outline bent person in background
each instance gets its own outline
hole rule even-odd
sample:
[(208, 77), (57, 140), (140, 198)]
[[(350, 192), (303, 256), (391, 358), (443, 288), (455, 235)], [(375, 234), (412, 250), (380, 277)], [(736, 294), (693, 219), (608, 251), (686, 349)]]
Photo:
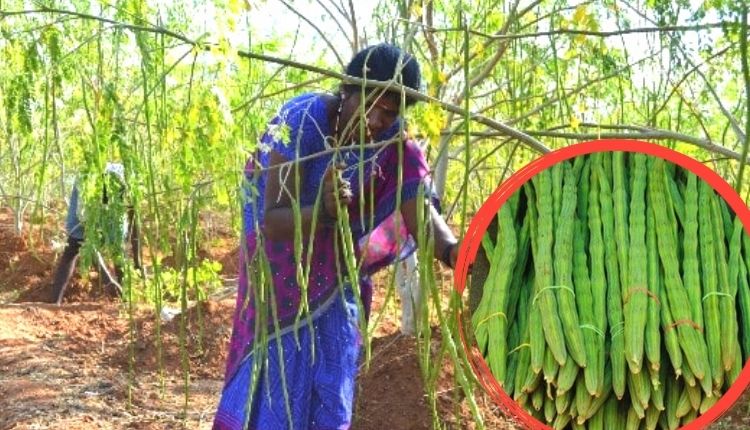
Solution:
[[(134, 268), (140, 269), (140, 249), (138, 229), (134, 221), (134, 208), (126, 203), (126, 194), (127, 188), (122, 163), (107, 163), (102, 187), (100, 211), (96, 214), (99, 222), (104, 228), (97, 232), (104, 243), (117, 249), (119, 255), (125, 255), (125, 241), (130, 241)], [(75, 271), (76, 265), (86, 234), (84, 227), (85, 217), (84, 204), (77, 180), (72, 189), (66, 220), (67, 244), (58, 262), (52, 285), (51, 302), (61, 304), (66, 290)], [(123, 274), (122, 263), (116, 256), (114, 260), (115, 274), (111, 273), (99, 250), (94, 250), (95, 262), (106, 293), (111, 296), (118, 297), (122, 294), (121, 282)]]

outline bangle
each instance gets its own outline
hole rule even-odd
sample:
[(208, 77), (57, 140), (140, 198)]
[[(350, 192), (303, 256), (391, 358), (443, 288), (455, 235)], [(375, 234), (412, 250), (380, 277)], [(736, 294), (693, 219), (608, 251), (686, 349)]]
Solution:
[(452, 269), (453, 269), (453, 265), (451, 263), (451, 255), (453, 248), (458, 244), (454, 243), (449, 245), (444, 248), (442, 253), (441, 260), (444, 264)]

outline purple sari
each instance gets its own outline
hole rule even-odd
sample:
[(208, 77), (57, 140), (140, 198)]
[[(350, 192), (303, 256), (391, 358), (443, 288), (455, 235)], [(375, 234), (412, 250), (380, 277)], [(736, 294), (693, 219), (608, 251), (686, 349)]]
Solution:
[[(254, 340), (263, 329), (267, 329), (269, 337), (291, 330), (298, 318), (302, 295), (297, 276), (297, 266), (293, 241), (274, 241), (263, 238), (257, 231), (263, 223), (263, 215), (266, 173), (260, 169), (267, 167), (271, 149), (291, 160), (302, 159), (303, 174), (299, 202), (302, 207), (314, 205), (325, 172), (333, 157), (332, 152), (315, 155), (329, 149), (325, 137), (331, 134), (325, 101), (319, 94), (306, 94), (290, 100), (269, 124), (269, 129), (261, 138), (257, 157), (248, 161), (245, 171), (246, 183), (246, 200), (243, 213), (243, 244), (240, 256), (239, 286), (225, 380), (230, 381), (243, 359), (252, 352)], [(429, 195), (429, 170), (422, 151), (414, 141), (402, 141), (362, 151), (356, 147), (340, 150), (339, 157), (348, 165), (343, 174), (351, 183), (355, 197), (348, 209), (353, 241), (360, 266), (359, 291), (365, 313), (369, 314), (372, 291), (369, 275), (414, 251), (413, 240), (409, 237), (396, 205), (399, 191), (401, 202), (417, 197), (421, 189)], [(314, 315), (315, 310), (338, 293), (342, 279), (337, 271), (338, 263), (342, 274), (346, 272), (335, 251), (334, 228), (326, 226), (318, 229), (313, 238), (307, 291), (308, 315)], [(271, 269), (273, 299), (267, 291), (262, 298), (252, 281), (257, 275), (258, 242), (263, 243), (263, 250)], [(373, 209), (360, 214), (360, 177), (365, 179), (365, 199)], [(401, 124), (397, 123), (377, 139), (382, 141), (399, 135)], [(266, 323), (264, 327), (257, 320), (259, 306), (264, 306)], [(303, 268), (308, 255), (308, 239), (302, 239)], [(271, 313), (275, 310), (281, 332), (277, 332)], [(299, 318), (299, 327), (307, 323), (306, 315)]]

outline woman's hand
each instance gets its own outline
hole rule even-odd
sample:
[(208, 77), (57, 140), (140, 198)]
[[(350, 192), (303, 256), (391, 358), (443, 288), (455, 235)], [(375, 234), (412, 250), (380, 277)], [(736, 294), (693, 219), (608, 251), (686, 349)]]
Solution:
[(338, 207), (337, 200), (343, 206), (347, 206), (353, 201), (353, 195), (350, 183), (342, 177), (341, 172), (342, 166), (330, 165), (324, 175), (322, 187), (322, 193), (324, 216), (333, 219), (338, 219)]
[(453, 246), (451, 250), (450, 255), (451, 268), (455, 269), (456, 267), (457, 259), (459, 251), (460, 246), (460, 242), (453, 245)]
[(438, 212), (434, 205), (429, 202), (425, 201), (420, 202), (418, 198), (414, 198), (402, 203), (401, 210), (407, 229), (413, 238), (417, 239), (419, 231), (417, 219), (417, 204), (426, 204), (429, 208), (430, 213), (427, 218), (432, 224), (430, 230), (434, 237), (434, 254), (435, 258), (454, 269), (456, 265), (460, 244), (454, 235), (444, 219)]
[(439, 256), (439, 260), (445, 265), (455, 270), (458, 255), (458, 251), (460, 246), (460, 242), (449, 242), (442, 248), (442, 252)]

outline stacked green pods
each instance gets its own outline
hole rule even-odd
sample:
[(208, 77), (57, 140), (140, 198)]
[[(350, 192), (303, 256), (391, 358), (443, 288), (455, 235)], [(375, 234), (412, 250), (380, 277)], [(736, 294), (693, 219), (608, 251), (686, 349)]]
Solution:
[(498, 235), (484, 238), (482, 248), (491, 264), (490, 274), (484, 282), (482, 300), (471, 318), (479, 349), (506, 392), (538, 419), (555, 428), (626, 429), (674, 429), (691, 421), (710, 408), (737, 378), (750, 353), (750, 238), (724, 201), (706, 184), (690, 172), (664, 160), (642, 154), (617, 152), (592, 154), (560, 163), (538, 174), (513, 195), (498, 213)]

